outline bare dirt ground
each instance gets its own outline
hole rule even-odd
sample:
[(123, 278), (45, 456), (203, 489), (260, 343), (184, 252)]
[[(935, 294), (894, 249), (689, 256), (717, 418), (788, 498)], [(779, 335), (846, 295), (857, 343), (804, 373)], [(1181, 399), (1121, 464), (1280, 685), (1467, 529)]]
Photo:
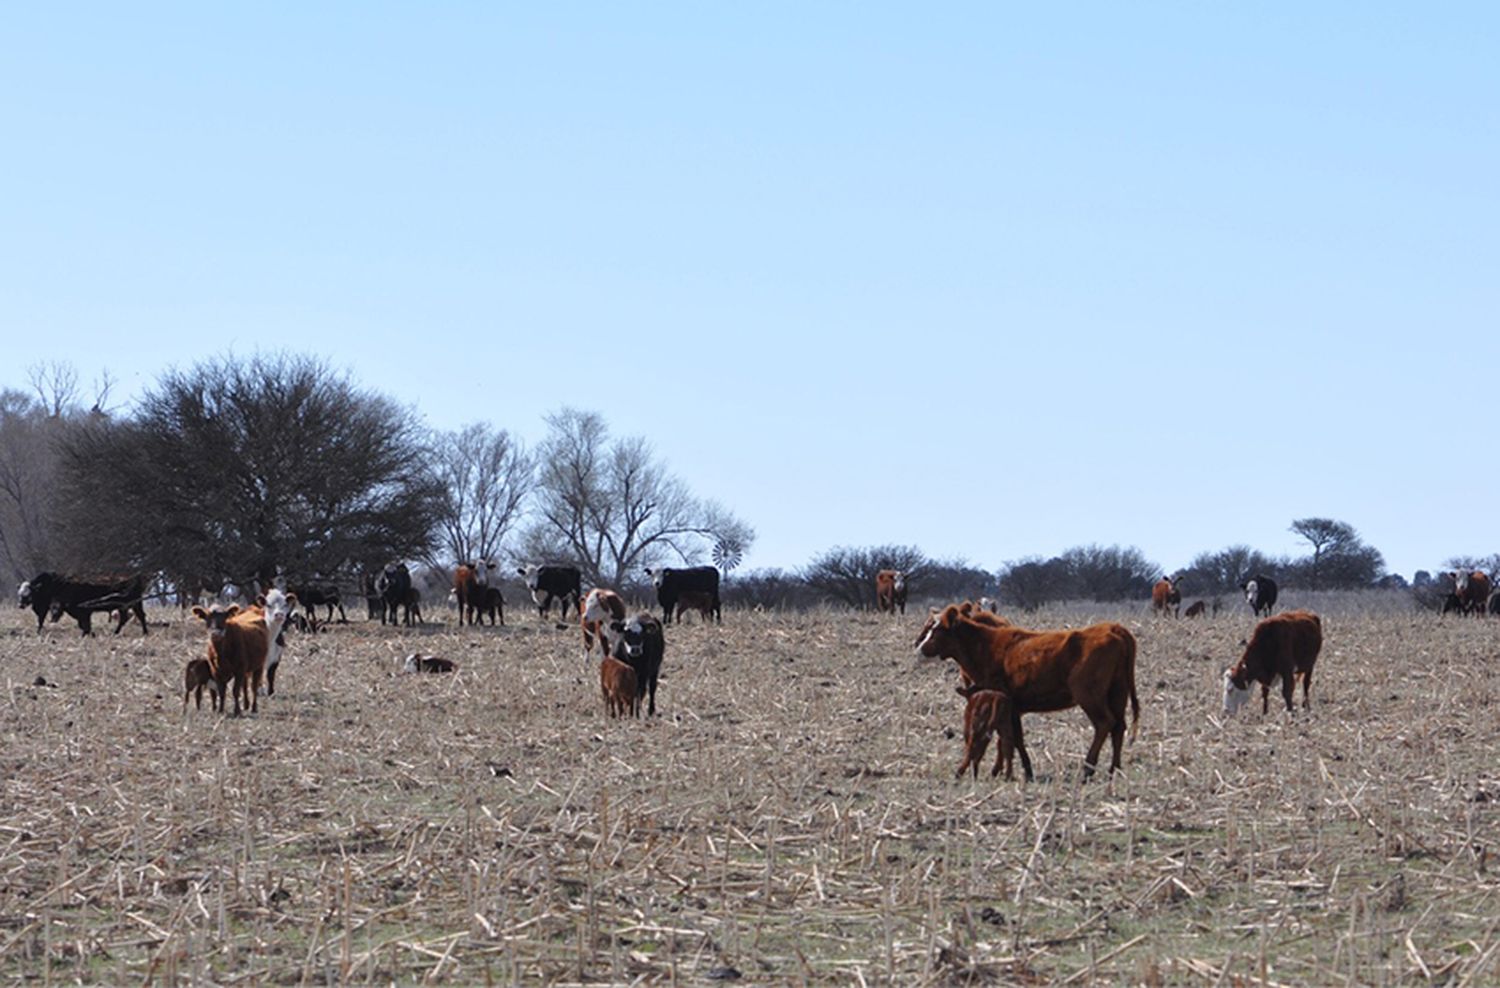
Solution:
[[(1243, 606), (1206, 622), (1151, 620), (1142, 608), (1073, 615), (1124, 620), (1138, 635), (1142, 727), (1119, 777), (1080, 784), (1078, 766), (1091, 734), (1080, 711), (1026, 718), (1039, 782), (957, 781), (963, 709), (951, 664), (917, 664), (910, 649), (921, 616), (726, 614), (723, 626), (670, 627), (656, 720), (606, 720), (594, 663), (582, 660), (579, 636), (514, 607), (509, 628), (392, 630), (360, 621), (292, 640), (275, 695), (244, 719), (181, 708), (181, 668), (203, 650), (204, 632), (173, 610), (154, 611), (152, 632), (82, 640), (66, 619), (38, 638), (29, 612), (0, 612), (0, 977), (12, 981), (110, 983), (817, 983), (1468, 984), (1500, 981), (1500, 773), (1494, 744), (1500, 623), (1408, 614), (1327, 616), (1311, 714), (1259, 713), (1220, 723), (1219, 676), (1254, 623)], [(397, 659), (417, 649), (459, 661), (456, 676), (398, 676)]]

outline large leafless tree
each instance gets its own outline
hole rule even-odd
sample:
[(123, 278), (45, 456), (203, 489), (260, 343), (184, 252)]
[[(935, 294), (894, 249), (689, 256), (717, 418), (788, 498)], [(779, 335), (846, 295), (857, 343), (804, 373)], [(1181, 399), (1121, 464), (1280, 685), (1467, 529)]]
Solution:
[(431, 562), (441, 565), (497, 556), (505, 539), (518, 522), (534, 483), (534, 460), (516, 438), (506, 432), (478, 422), (456, 432), (441, 434), (435, 439), (436, 473), (444, 493), (440, 524), (440, 552), (447, 555)]
[(642, 437), (611, 438), (603, 418), (597, 413), (565, 408), (545, 418), (550, 430), (537, 452), (538, 467), (534, 522), (527, 535), (524, 552), (577, 563), (587, 579), (603, 585), (622, 586), (638, 580), (644, 567), (660, 564), (691, 563), (704, 559), (716, 543), (733, 544), (745, 552), (754, 541), (754, 530), (717, 502), (699, 499), (656, 456)]

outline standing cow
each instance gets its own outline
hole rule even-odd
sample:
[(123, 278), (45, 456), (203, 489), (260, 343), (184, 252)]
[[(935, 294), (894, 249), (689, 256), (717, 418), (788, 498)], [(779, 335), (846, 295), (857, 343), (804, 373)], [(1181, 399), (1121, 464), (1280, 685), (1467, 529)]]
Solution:
[(1164, 576), (1152, 587), (1152, 605), (1154, 613), (1164, 616), (1169, 613), (1174, 617), (1179, 617), (1181, 596), (1178, 586), (1179, 579)]
[(655, 696), (660, 668), (664, 657), (665, 643), (662, 625), (652, 614), (641, 613), (629, 621), (612, 621), (610, 626), (614, 634), (613, 658), (625, 663), (634, 670), (637, 682), (637, 699), (644, 698), (649, 694), (647, 716), (655, 716)]
[(1256, 616), (1271, 614), (1278, 597), (1278, 590), (1275, 580), (1258, 574), (1239, 584), (1247, 602)]
[(657, 592), (658, 601), (663, 609), (663, 623), (671, 623), (680, 597), (686, 593), (704, 593), (710, 598), (712, 612), (716, 620), (722, 621), (722, 608), (720, 594), (720, 575), (718, 570), (710, 565), (690, 568), (646, 568), (645, 572), (651, 578)]
[(581, 574), (578, 567), (563, 565), (527, 564), (517, 568), (534, 601), (538, 605), (540, 617), (547, 618), (554, 600), (560, 601), (563, 620), (567, 619), (570, 607), (581, 616), (582, 610)]
[(387, 623), (387, 617), (391, 625), (398, 625), (398, 611), (404, 611), (404, 624), (410, 626), (412, 622), (412, 613), (411, 600), (412, 582), (409, 569), (404, 563), (394, 563), (385, 567), (376, 581), (376, 587), (383, 604), (381, 620), (383, 625)]
[(1227, 714), (1234, 714), (1249, 701), (1249, 685), (1255, 681), (1262, 685), (1263, 715), (1268, 711), (1270, 684), (1279, 676), (1282, 681), (1282, 691), (1288, 713), (1293, 710), (1293, 694), (1297, 675), (1303, 680), (1303, 709), (1310, 707), (1310, 685), (1314, 664), (1321, 649), (1322, 631), (1320, 618), (1311, 611), (1297, 610), (1266, 618), (1257, 625), (1239, 662), (1224, 672), (1223, 710)]
[(1491, 590), (1491, 582), (1489, 576), (1482, 571), (1475, 570), (1471, 572), (1455, 571), (1451, 574), (1463, 613), (1482, 616), (1486, 613), (1488, 600)]
[(899, 570), (884, 569), (877, 572), (875, 580), (877, 609), (880, 613), (903, 614), (907, 597), (907, 574)]

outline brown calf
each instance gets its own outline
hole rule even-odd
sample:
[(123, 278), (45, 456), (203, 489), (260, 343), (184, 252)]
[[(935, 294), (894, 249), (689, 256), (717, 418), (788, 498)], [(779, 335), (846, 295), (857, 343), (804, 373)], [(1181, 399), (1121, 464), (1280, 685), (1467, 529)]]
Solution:
[(189, 697), (196, 691), (196, 709), (201, 710), (201, 701), (204, 688), (210, 687), (211, 709), (222, 711), (224, 699), (223, 692), (217, 688), (212, 667), (206, 658), (189, 659), (184, 671), (184, 689), (183, 708), (185, 714)]
[(991, 771), (991, 777), (998, 775), (1003, 762), (1008, 780), (1014, 780), (1013, 767), (1015, 744), (1010, 698), (1002, 692), (994, 690), (975, 690), (969, 697), (965, 713), (965, 757), (955, 774), (959, 779), (971, 766), (975, 779), (992, 734), (996, 735), (999, 741), (996, 761)]
[(1189, 618), (1197, 618), (1205, 615), (1207, 610), (1207, 603), (1201, 599), (1192, 604), (1183, 612), (1183, 616)]
[(639, 716), (638, 680), (634, 669), (628, 664), (612, 657), (605, 657), (600, 666), (601, 688), (608, 715), (612, 717)]
[(711, 593), (692, 591), (683, 591), (678, 598), (675, 610), (675, 620), (680, 623), (685, 612), (696, 611), (704, 622), (712, 620), (714, 612), (714, 597)]
[(1262, 686), (1263, 714), (1268, 712), (1270, 683), (1279, 675), (1282, 679), (1282, 691), (1288, 712), (1292, 711), (1296, 676), (1302, 676), (1304, 710), (1310, 706), (1309, 693), (1313, 667), (1321, 648), (1322, 634), (1320, 618), (1314, 612), (1300, 610), (1286, 612), (1263, 620), (1257, 625), (1239, 663), (1225, 671), (1223, 709), (1226, 714), (1234, 714), (1248, 702), (1250, 682), (1259, 682)]
[(1131, 736), (1138, 726), (1139, 706), (1135, 685), (1136, 640), (1123, 625), (1102, 622), (1082, 629), (1042, 632), (989, 624), (976, 616), (963, 614), (959, 606), (951, 605), (930, 619), (915, 647), (921, 656), (953, 658), (976, 688), (1002, 691), (1011, 698), (1013, 738), (1028, 782), (1034, 778), (1021, 727), (1021, 714), (1083, 708), (1094, 728), (1094, 737), (1085, 759), (1085, 775), (1093, 772), (1106, 737), (1112, 740), (1111, 772), (1120, 768), (1121, 749), (1125, 734), (1127, 702), (1132, 710)]

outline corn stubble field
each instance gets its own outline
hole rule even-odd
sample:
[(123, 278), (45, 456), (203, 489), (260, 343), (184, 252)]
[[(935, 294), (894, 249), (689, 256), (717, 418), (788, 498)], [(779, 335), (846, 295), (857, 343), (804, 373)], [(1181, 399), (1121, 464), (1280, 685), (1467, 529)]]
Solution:
[[(1152, 620), (1139, 608), (1041, 613), (1035, 627), (1119, 618), (1137, 633), (1141, 728), (1120, 776), (1080, 784), (1078, 766), (1091, 734), (1080, 711), (1026, 718), (1038, 783), (958, 780), (963, 708), (951, 663), (917, 663), (910, 649), (921, 615), (726, 613), (723, 626), (671, 626), (655, 721), (609, 721), (577, 634), (514, 607), (509, 628), (392, 630), (362, 621), (291, 639), (275, 696), (242, 719), (181, 708), (181, 667), (203, 651), (204, 632), (173, 610), (152, 611), (152, 633), (81, 640), (66, 619), (38, 638), (29, 611), (0, 616), (0, 664), (5, 684), (0, 772), (0, 975), (10, 981), (112, 983), (566, 983), (1120, 984), (1494, 983), (1500, 976), (1500, 837), (1494, 719), (1500, 622), (1441, 620), (1423, 613), (1327, 613), (1311, 713), (1219, 720), (1220, 676), (1254, 623), (1243, 606), (1204, 622)], [(461, 662), (455, 676), (398, 676), (396, 660), (417, 649)]]

